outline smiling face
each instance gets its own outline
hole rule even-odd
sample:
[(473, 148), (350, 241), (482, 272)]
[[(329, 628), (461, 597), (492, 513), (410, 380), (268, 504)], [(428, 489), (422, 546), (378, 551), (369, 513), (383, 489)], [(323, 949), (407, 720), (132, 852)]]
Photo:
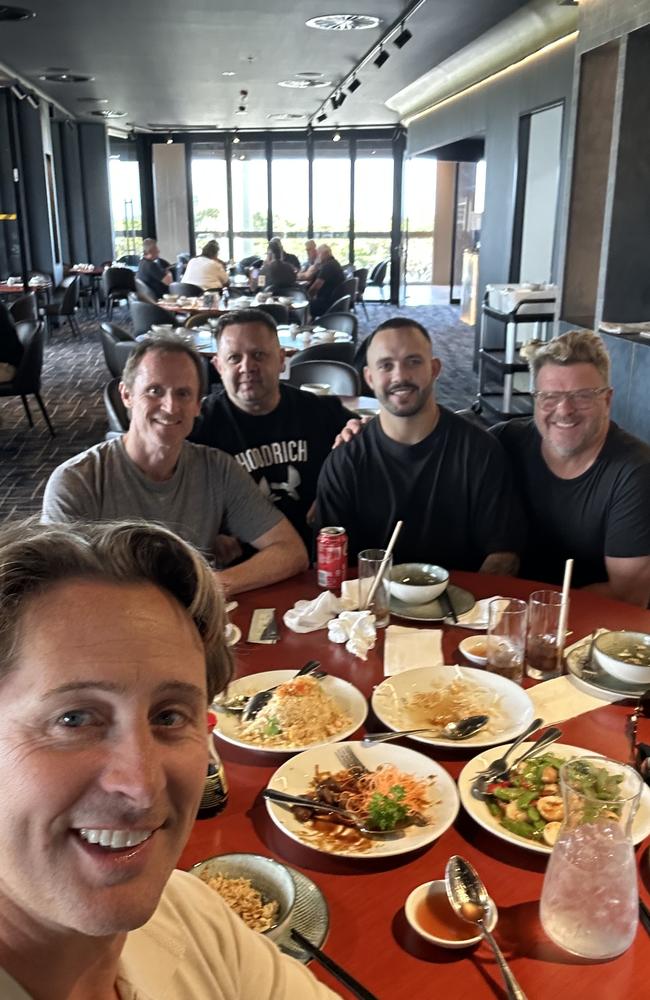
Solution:
[(184, 353), (150, 350), (142, 357), (130, 391), (122, 382), (120, 390), (124, 404), (131, 412), (131, 422), (127, 437), (141, 448), (152, 450), (167, 449), (180, 452), (183, 440), (187, 437), (200, 410), (198, 373), (190, 357)]
[(426, 342), (423, 334), (415, 327), (383, 328), (373, 339), (368, 349), (367, 366), (364, 370), (366, 380), (373, 390), (382, 407), (394, 416), (407, 417), (415, 415), (433, 403), (432, 386), (440, 371), (440, 360), (431, 356), (431, 345)]
[[(564, 398), (552, 409), (546, 411), (537, 399), (535, 405), (535, 423), (543, 439), (543, 447), (551, 455), (561, 459), (572, 458), (598, 450), (604, 441), (609, 426), (612, 391), (608, 390), (595, 398), (586, 406), (578, 406), (571, 399)], [(582, 362), (569, 365), (545, 364), (540, 368), (536, 381), (537, 392), (569, 392), (584, 389), (603, 388), (606, 384), (594, 365)]]
[(214, 363), (223, 381), (228, 397), (235, 406), (250, 414), (261, 415), (271, 412), (280, 402), (279, 378), (284, 364), (284, 353), (281, 348), (276, 334), (262, 323), (229, 324), (221, 333), (218, 351)]
[(189, 835), (203, 788), (207, 762), (205, 656), (192, 619), (173, 598), (149, 583), (115, 584), (103, 581), (73, 580), (58, 585), (26, 604), (16, 666), (0, 683), (3, 710), (0, 716), (0, 780), (4, 793), (0, 821), (0, 911), (12, 915), (17, 927), (35, 923), (50, 929), (69, 929), (93, 936), (116, 934), (141, 925), (149, 918)]

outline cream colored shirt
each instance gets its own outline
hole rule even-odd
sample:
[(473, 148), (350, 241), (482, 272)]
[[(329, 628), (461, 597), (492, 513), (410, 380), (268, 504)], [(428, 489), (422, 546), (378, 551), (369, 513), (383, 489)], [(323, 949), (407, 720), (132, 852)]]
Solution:
[(222, 264), (217, 260), (200, 255), (190, 260), (181, 280), (185, 283), (196, 284), (204, 289), (223, 288), (228, 282), (228, 277)]

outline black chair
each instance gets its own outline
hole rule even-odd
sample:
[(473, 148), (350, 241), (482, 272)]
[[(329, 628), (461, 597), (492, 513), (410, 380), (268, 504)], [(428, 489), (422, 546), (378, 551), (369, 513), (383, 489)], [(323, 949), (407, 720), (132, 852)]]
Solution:
[(120, 378), (113, 378), (104, 388), (103, 395), (103, 399), (107, 415), (108, 425), (109, 430), (105, 437), (109, 439), (116, 436), (120, 436), (129, 429), (129, 418), (128, 413), (122, 401), (119, 390)]
[(126, 254), (116, 259), (116, 263), (120, 263), (125, 265), (130, 268), (133, 267), (137, 268), (139, 265), (141, 257), (136, 254)]
[(290, 297), (294, 300), (308, 302), (308, 297), (303, 287), (299, 285), (287, 286), (273, 286), (265, 287), (264, 291), (271, 291), (275, 296), (282, 297)]
[(9, 312), (14, 323), (25, 321), (38, 321), (38, 306), (35, 293), (31, 292), (16, 299), (9, 307)]
[(342, 267), (342, 271), (346, 280), (354, 276), (354, 268), (352, 264), (348, 263)]
[(326, 323), (327, 329), (350, 334), (352, 338), (353, 344), (356, 344), (358, 336), (358, 321), (356, 316), (350, 312), (328, 312), (326, 314)]
[(24, 321), (16, 324), (16, 331), (24, 349), (22, 358), (13, 379), (7, 382), (0, 382), (0, 397), (20, 396), (27, 416), (30, 428), (35, 427), (27, 398), (28, 394), (34, 395), (44, 418), (51, 436), (56, 436), (40, 392), (41, 377), (44, 343), (44, 327), (42, 321)]
[(334, 291), (332, 296), (335, 301), (349, 294), (351, 301), (351, 305), (353, 308), (355, 302), (358, 289), (358, 283), (356, 278), (352, 277), (342, 282)]
[(147, 333), (153, 325), (165, 325), (182, 326), (186, 318), (184, 315), (181, 319), (154, 303), (130, 300), (129, 306), (133, 328), (134, 337)]
[(102, 287), (106, 303), (106, 318), (111, 321), (114, 302), (128, 299), (131, 292), (136, 292), (135, 276), (132, 270), (126, 267), (108, 267), (102, 275)]
[(289, 368), (289, 383), (296, 386), (313, 383), (320, 383), (329, 385), (333, 394), (344, 396), (355, 396), (359, 394), (359, 383), (356, 370), (350, 365), (339, 361), (324, 361), (317, 360), (296, 363)]
[(386, 277), (388, 267), (390, 263), (390, 259), (388, 259), (381, 262), (374, 267), (367, 282), (366, 288), (378, 288), (380, 292), (381, 298), (380, 300), (373, 300), (385, 302), (383, 288)]
[(346, 312), (350, 310), (351, 302), (351, 295), (347, 294), (332, 302), (328, 308), (321, 316), (321, 317), (329, 315), (330, 313), (339, 312)]
[(357, 280), (357, 291), (354, 303), (362, 305), (366, 319), (368, 318), (367, 309), (363, 298), (367, 283), (368, 277), (368, 268), (362, 268), (354, 271), (354, 276)]
[(50, 319), (65, 317), (74, 335), (79, 336), (81, 332), (75, 315), (79, 302), (80, 285), (78, 276), (67, 276), (55, 291), (53, 301), (44, 306), (44, 314), (48, 321), (48, 333), (51, 334), (51, 328)]
[(272, 317), (278, 325), (285, 325), (289, 323), (289, 308), (283, 304), (277, 303), (264, 303), (256, 307)]
[(353, 362), (353, 366), (358, 374), (360, 389), (361, 396), (376, 396), (373, 390), (368, 384), (365, 379), (364, 370), (367, 364), (367, 337), (357, 346)]
[(117, 325), (109, 322), (102, 322), (100, 326), (100, 333), (105, 360), (111, 375), (115, 378), (121, 377), (125, 364), (137, 343), (132, 335)]
[(339, 361), (351, 366), (353, 365), (355, 349), (352, 343), (334, 343), (328, 343), (318, 344), (302, 349), (289, 360), (289, 369), (296, 365), (309, 361), (315, 361), (319, 360), (328, 361)]
[(204, 292), (203, 288), (195, 284), (182, 282), (173, 282), (169, 287), (169, 293), (189, 297), (203, 296)]
[(157, 304), (157, 299), (151, 288), (141, 279), (135, 276), (134, 281), (136, 294), (139, 301), (145, 303)]

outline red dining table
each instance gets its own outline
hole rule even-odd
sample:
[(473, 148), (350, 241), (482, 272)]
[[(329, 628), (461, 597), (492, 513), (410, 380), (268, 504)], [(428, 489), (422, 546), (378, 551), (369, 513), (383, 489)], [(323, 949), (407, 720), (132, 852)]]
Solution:
[[(528, 1000), (596, 1000), (650, 997), (650, 937), (640, 924), (632, 947), (618, 958), (603, 963), (585, 961), (557, 948), (544, 934), (537, 914), (547, 858), (494, 837), (461, 810), (453, 826), (431, 845), (416, 852), (392, 858), (362, 861), (325, 854), (294, 842), (272, 823), (260, 793), (285, 756), (238, 748), (219, 739), (218, 744), (230, 786), (229, 804), (217, 818), (197, 821), (178, 866), (184, 868), (211, 856), (236, 851), (253, 852), (271, 856), (307, 874), (322, 890), (329, 906), (330, 928), (323, 950), (382, 1000), (416, 1000), (427, 997), (454, 998), (501, 998), (505, 996), (498, 968), (487, 945), (449, 951), (426, 942), (408, 925), (402, 906), (414, 886), (444, 876), (445, 863), (451, 854), (460, 854), (477, 867), (500, 913), (495, 934)], [(368, 697), (383, 678), (383, 633), (365, 663), (328, 640), (326, 629), (299, 635), (285, 628), (281, 615), (299, 599), (315, 597), (319, 592), (313, 571), (274, 586), (238, 596), (239, 606), (231, 616), (245, 636), (235, 648), (237, 677), (275, 668), (298, 668), (310, 659), (318, 659), (329, 673), (350, 681)], [(632, 702), (609, 704), (561, 724), (562, 741), (626, 761), (630, 753), (624, 727)], [(584, 591), (572, 591), (569, 619), (573, 642), (597, 627), (635, 629), (650, 632), (650, 612)], [(541, 585), (518, 579), (457, 572), (450, 579), (479, 598), (498, 594), (524, 598)], [(245, 642), (253, 608), (275, 607), (282, 637), (276, 645), (252, 645)], [(476, 749), (443, 750), (418, 744), (416, 749), (440, 762), (455, 780)], [(457, 645), (469, 632), (457, 627), (443, 626), (445, 663), (464, 662)], [(637, 847), (640, 895), (650, 903), (649, 840)], [(316, 963), (310, 965), (315, 975), (344, 997), (351, 995)], [(650, 742), (650, 722), (640, 721), (640, 737)], [(371, 711), (365, 724), (369, 731), (380, 728)], [(350, 738), (360, 739), (363, 729)]]

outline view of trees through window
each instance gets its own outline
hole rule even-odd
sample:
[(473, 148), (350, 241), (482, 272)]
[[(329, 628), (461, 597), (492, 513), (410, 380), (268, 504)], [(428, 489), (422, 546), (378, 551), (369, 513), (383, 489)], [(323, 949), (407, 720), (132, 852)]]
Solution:
[(433, 277), (434, 230), (437, 160), (431, 157), (415, 157), (405, 162), (403, 203), (404, 207), (403, 225), (407, 235), (406, 281), (411, 284), (432, 283)]
[(109, 179), (114, 248), (114, 258), (119, 259), (122, 255), (131, 254), (140, 255), (143, 236), (139, 170), (135, 147), (124, 140), (111, 139), (109, 154)]

